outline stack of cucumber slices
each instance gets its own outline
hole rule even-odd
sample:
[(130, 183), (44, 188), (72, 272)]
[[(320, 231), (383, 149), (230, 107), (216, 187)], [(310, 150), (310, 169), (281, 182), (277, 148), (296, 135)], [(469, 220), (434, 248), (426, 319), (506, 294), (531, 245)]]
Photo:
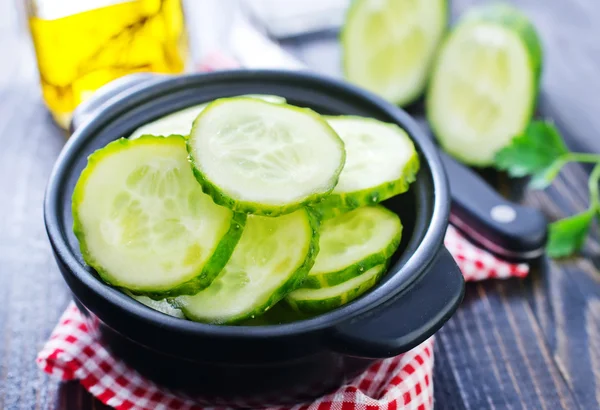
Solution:
[(277, 96), (255, 96), (225, 98), (187, 109), (145, 125), (129, 137), (116, 140), (92, 154), (75, 187), (72, 203), (74, 229), (84, 260), (106, 282), (152, 308), (169, 315), (212, 324), (238, 324), (256, 318), (281, 302), (307, 316), (322, 313), (354, 300), (375, 285), (384, 274), (401, 241), (402, 225), (398, 216), (378, 203), (408, 190), (419, 169), (418, 157), (410, 137), (398, 126), (360, 117), (324, 117), (309, 109), (294, 106)]

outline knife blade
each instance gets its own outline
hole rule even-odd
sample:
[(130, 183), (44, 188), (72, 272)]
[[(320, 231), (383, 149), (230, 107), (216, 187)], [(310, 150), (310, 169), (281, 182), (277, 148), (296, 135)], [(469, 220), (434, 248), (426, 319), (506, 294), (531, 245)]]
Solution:
[[(475, 244), (504, 259), (515, 261), (532, 261), (543, 255), (547, 237), (547, 219), (539, 210), (512, 202), (502, 196), (477, 173), (448, 155), (440, 149), (439, 153), (449, 181), (452, 200), (450, 222)], [(246, 68), (270, 68), (310, 70), (306, 65), (266, 36), (263, 30), (245, 16), (239, 9), (235, 15), (229, 37), (229, 51)], [(433, 138), (427, 126), (421, 127), (429, 137)]]

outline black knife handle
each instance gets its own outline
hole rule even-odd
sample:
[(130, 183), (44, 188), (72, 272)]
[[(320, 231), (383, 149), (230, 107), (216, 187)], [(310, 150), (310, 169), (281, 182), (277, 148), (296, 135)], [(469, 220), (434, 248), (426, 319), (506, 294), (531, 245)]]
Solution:
[(456, 161), (444, 152), (439, 152), (450, 183), (452, 200), (450, 222), (472, 240), (493, 253), (506, 259), (519, 261), (535, 259), (543, 254), (547, 238), (547, 221), (544, 215), (537, 209), (520, 205), (507, 200), (499, 194), (482, 178), (472, 170)]

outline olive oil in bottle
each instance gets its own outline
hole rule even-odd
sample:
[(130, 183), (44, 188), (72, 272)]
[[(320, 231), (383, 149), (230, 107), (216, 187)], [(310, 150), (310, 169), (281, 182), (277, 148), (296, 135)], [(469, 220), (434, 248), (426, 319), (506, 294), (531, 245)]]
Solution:
[(97, 89), (110, 81), (127, 74), (138, 72), (177, 73), (184, 71), (188, 56), (188, 46), (181, 0), (32, 0), (29, 4), (29, 24), (36, 54), (44, 100), (58, 124), (67, 129), (73, 109)]

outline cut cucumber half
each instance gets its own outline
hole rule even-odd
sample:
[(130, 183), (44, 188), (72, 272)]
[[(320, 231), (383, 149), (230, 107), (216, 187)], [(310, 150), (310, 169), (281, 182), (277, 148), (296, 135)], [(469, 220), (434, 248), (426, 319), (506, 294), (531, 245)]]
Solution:
[(242, 236), (231, 258), (220, 274), (209, 287), (192, 296), (180, 296), (173, 300), (189, 319), (202, 322), (218, 324), (231, 324), (260, 315), (274, 305), (288, 293), (299, 286), (313, 265), (318, 249), (318, 222), (307, 209), (300, 209), (293, 213), (277, 217), (249, 216)]
[(400, 243), (402, 231), (401, 221), (397, 215), (380, 205), (368, 207), (362, 207), (336, 217), (323, 221), (320, 229), (319, 252), (314, 265), (306, 279), (302, 284), (302, 288), (311, 288), (315, 289), (337, 285), (362, 274), (374, 266), (382, 264), (390, 258), (397, 249)]
[(541, 70), (542, 56), (541, 44), (533, 26), (525, 16), (510, 6), (496, 4), (475, 8), (460, 21), (442, 47), (434, 69), (427, 97), (427, 117), (441, 146), (450, 154), (465, 163), (476, 166), (487, 166), (493, 163), (496, 152), (508, 145), (513, 138), (525, 129), (534, 111)]
[(412, 141), (406, 132), (395, 124), (390, 124), (367, 118), (348, 116), (326, 117), (328, 122), (344, 142), (346, 151), (346, 160), (337, 185), (329, 196), (315, 206), (324, 218), (336, 216), (344, 211), (367, 205), (372, 205), (404, 192), (408, 190), (409, 186), (416, 178), (419, 167), (419, 158)]
[(161, 137), (144, 136), (134, 140), (122, 139), (113, 142), (92, 154), (76, 185), (72, 200), (74, 229), (85, 262), (96, 270), (104, 282), (131, 290), (138, 294), (150, 294), (158, 296), (192, 294), (209, 285), (227, 262), (241, 235), (247, 217), (217, 205), (203, 192), (194, 177), (188, 161), (184, 137), (179, 136)]
[(341, 35), (344, 74), (347, 80), (375, 93), (395, 104), (406, 105), (421, 95), (425, 87), (435, 52), (445, 30), (448, 18), (447, 0), (354, 0), (347, 13), (345, 22)]
[[(145, 135), (166, 136), (175, 134), (178, 135), (189, 135), (193, 122), (209, 103), (204, 103), (181, 110), (144, 125), (135, 130), (129, 138), (132, 139)], [(244, 97), (255, 98), (275, 103), (285, 103), (286, 99), (282, 97), (271, 95), (249, 94)]]
[(144, 295), (136, 295), (126, 291), (129, 296), (141, 303), (150, 308), (170, 316), (185, 319), (183, 312), (179, 309), (175, 307), (169, 302), (165, 299), (156, 300)]
[(212, 196), (215, 202), (236, 211), (269, 216), (282, 215), (319, 200), (334, 189), (345, 160), (344, 144), (332, 128), (314, 111), (285, 104), (275, 104), (255, 99), (241, 98), (219, 99), (211, 104), (196, 118), (188, 143), (188, 149), (197, 179), (203, 187), (205, 192)]
[(382, 264), (371, 268), (360, 275), (334, 286), (317, 289), (308, 289), (304, 288), (293, 291), (285, 298), (291, 307), (299, 312), (307, 314), (314, 314), (323, 313), (339, 307), (359, 297), (375, 285), (386, 271), (386, 264)]

